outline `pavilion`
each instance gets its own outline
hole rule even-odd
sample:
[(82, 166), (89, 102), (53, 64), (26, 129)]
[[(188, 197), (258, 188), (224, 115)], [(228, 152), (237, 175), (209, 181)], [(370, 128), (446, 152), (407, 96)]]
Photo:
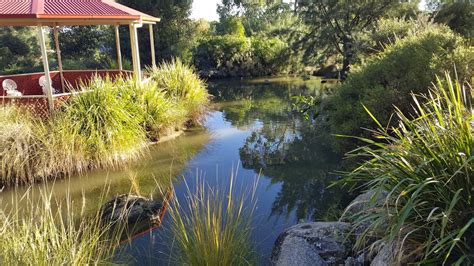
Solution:
[[(133, 69), (133, 73), (140, 82), (142, 76), (140, 62), (137, 28), (141, 27), (146, 23), (149, 27), (152, 65), (156, 65), (153, 32), (153, 25), (160, 21), (159, 19), (117, 3), (112, 0), (0, 0), (0, 27), (9, 26), (33, 26), (37, 27), (39, 45), (41, 49), (42, 61), (45, 72), (39, 73), (22, 74), (16, 75), (0, 76), (0, 84), (4, 84), (1, 97), (3, 104), (13, 104), (23, 106), (42, 115), (46, 115), (63, 100), (69, 98), (72, 92), (68, 91), (66, 84), (77, 85), (80, 80), (84, 80), (96, 75), (103, 76), (107, 75), (114, 76), (125, 74), (132, 74), (123, 70), (119, 34), (119, 26), (129, 26)], [(115, 42), (117, 53), (117, 61), (118, 69), (112, 70), (63, 70), (59, 42), (59, 28), (65, 26), (82, 26), (85, 25), (110, 25), (115, 27)], [(48, 60), (48, 52), (45, 39), (45, 27), (53, 28), (55, 48), (58, 65), (58, 71), (50, 71)], [(14, 89), (19, 94), (7, 94), (8, 89)], [(54, 93), (57, 89), (61, 93)]]

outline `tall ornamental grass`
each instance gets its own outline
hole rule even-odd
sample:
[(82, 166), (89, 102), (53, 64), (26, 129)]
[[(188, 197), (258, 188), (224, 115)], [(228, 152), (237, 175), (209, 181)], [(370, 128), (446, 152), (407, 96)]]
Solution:
[[(15, 211), (8, 211), (0, 208), (0, 265), (98, 265), (111, 263), (115, 250), (119, 243), (119, 233), (110, 232), (110, 226), (101, 224), (99, 215), (89, 217), (84, 214), (85, 206), (79, 210), (72, 207), (73, 203), (70, 197), (60, 203), (54, 201), (50, 192), (42, 190), (40, 200), (34, 201), (31, 197), (31, 191), (19, 197), (12, 202)], [(18, 206), (27, 206), (22, 209)], [(77, 219), (78, 215), (81, 219)]]
[(185, 64), (180, 59), (175, 59), (168, 63), (166, 61), (157, 67), (148, 69), (148, 72), (152, 80), (156, 82), (159, 88), (162, 88), (165, 93), (185, 110), (186, 110), (186, 116), (191, 124), (199, 124), (202, 120), (204, 114), (206, 113), (210, 98), (203, 80), (201, 80), (191, 67)]
[(174, 198), (170, 213), (172, 220), (171, 231), (174, 238), (174, 260), (181, 265), (250, 265), (255, 264), (255, 254), (250, 239), (252, 228), (251, 220), (255, 207), (255, 188), (251, 191), (237, 195), (234, 186), (234, 177), (231, 177), (230, 184), (227, 190), (220, 188), (211, 188), (198, 178), (193, 192), (188, 185), (185, 203)]
[(364, 225), (369, 221), (373, 221), (359, 241), (361, 246), (368, 236), (381, 236), (383, 241), (397, 241), (397, 258), (401, 261), (415, 261), (425, 264), (470, 264), (474, 263), (474, 144), (473, 137), (474, 115), (470, 100), (471, 86), (463, 86), (446, 75), (445, 80), (437, 79), (437, 84), (427, 95), (413, 96), (413, 111), (415, 118), (404, 115), (398, 108), (396, 114), (400, 121), (397, 128), (386, 129), (371, 115), (379, 126), (378, 130), (374, 131), (377, 141), (362, 139), (368, 145), (354, 151), (352, 155), (368, 160), (346, 177), (345, 182), (363, 182), (366, 189), (388, 192), (382, 206), (358, 213), (356, 222)]
[(136, 114), (129, 112), (126, 103), (118, 95), (117, 82), (113, 81), (107, 77), (103, 79), (96, 77), (82, 87), (90, 91), (74, 96), (69, 103), (63, 106), (65, 108), (58, 113), (58, 122), (65, 122), (64, 127), (61, 128), (64, 134), (71, 135), (83, 142), (78, 145), (83, 145), (84, 155), (91, 165), (102, 166), (112, 166), (126, 159), (139, 157), (141, 151), (140, 147), (145, 146), (146, 142), (145, 131), (140, 125), (140, 120)]
[(134, 79), (121, 77), (113, 79), (109, 77), (95, 77), (81, 85), (81, 92), (72, 96), (70, 100), (54, 112), (50, 119), (41, 120), (21, 110), (10, 107), (3, 107), (0, 111), (0, 151), (1, 167), (0, 186), (6, 185), (30, 183), (48, 178), (58, 177), (88, 170), (92, 168), (117, 167), (128, 161), (132, 161), (141, 157), (147, 144), (188, 125), (198, 123), (203, 118), (209, 103), (209, 95), (202, 81), (194, 74), (190, 68), (178, 61), (165, 64), (154, 70), (156, 75), (160, 73), (168, 77), (162, 80), (151, 79), (141, 84)]

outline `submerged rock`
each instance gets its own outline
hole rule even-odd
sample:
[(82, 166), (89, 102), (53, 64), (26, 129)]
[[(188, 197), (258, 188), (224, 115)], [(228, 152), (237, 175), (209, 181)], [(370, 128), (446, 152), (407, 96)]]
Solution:
[(160, 223), (160, 217), (163, 210), (163, 203), (138, 196), (124, 194), (116, 197), (105, 203), (101, 208), (100, 213), (103, 224), (111, 225), (112, 229), (116, 226), (123, 226), (127, 235), (128, 236), (137, 234), (146, 230)]
[(299, 224), (289, 228), (278, 237), (275, 244), (270, 261), (271, 265), (296, 265), (300, 266), (309, 265), (331, 265), (340, 264), (344, 265), (348, 257), (352, 247), (346, 241), (346, 237), (350, 231), (350, 224), (341, 222), (312, 222)]

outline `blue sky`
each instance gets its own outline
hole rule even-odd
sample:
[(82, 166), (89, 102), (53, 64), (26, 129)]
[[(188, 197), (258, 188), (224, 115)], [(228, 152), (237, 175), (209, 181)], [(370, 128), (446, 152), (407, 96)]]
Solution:
[(218, 20), (218, 16), (216, 11), (217, 7), (217, 4), (221, 2), (221, 0), (194, 0), (193, 3), (191, 18), (196, 19), (204, 18), (205, 19), (210, 21), (214, 20)]

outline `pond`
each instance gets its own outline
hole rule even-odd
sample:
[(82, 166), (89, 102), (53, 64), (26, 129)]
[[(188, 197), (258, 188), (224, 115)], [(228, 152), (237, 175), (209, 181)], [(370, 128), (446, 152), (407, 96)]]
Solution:
[[(230, 80), (209, 83), (209, 90), (213, 96), (213, 106), (202, 128), (191, 129), (175, 140), (151, 146), (149, 153), (140, 161), (115, 170), (100, 170), (48, 184), (37, 185), (34, 190), (46, 187), (51, 189), (53, 195), (59, 199), (69, 196), (75, 199), (75, 204), (81, 205), (83, 194), (88, 202), (86, 208), (92, 213), (109, 197), (129, 192), (146, 196), (161, 197), (160, 191), (173, 184), (178, 200), (186, 195), (186, 186), (194, 187), (198, 176), (212, 187), (227, 188), (230, 177), (234, 173), (237, 192), (247, 191), (258, 181), (256, 186), (257, 206), (253, 221), (253, 239), (262, 264), (269, 257), (276, 238), (284, 229), (301, 221), (337, 219), (340, 209), (349, 199), (349, 195), (337, 188), (327, 188), (338, 176), (333, 173), (341, 166), (341, 159), (332, 152), (328, 139), (330, 135), (314, 129), (315, 124), (292, 111), (292, 97), (300, 95), (324, 95), (330, 86), (319, 79), (304, 80), (291, 78), (270, 78), (272, 79)], [(164, 225), (134, 240), (125, 247), (129, 261), (140, 265), (147, 264), (168, 263), (171, 259), (166, 255), (171, 244), (165, 240), (169, 232), (165, 215)], [(5, 207), (11, 206), (11, 200), (23, 194), (27, 188), (17, 188), (0, 193), (0, 203)]]

